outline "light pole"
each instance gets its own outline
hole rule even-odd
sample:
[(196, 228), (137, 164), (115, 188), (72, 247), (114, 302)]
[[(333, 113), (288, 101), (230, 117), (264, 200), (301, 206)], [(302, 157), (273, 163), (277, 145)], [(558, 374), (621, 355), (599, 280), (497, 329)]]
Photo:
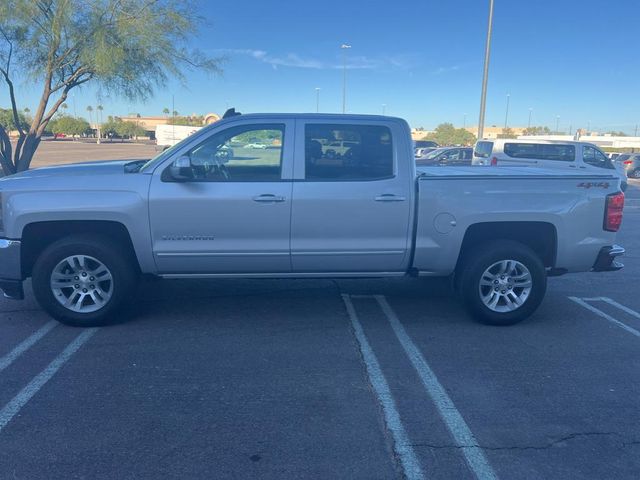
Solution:
[(634, 136), (637, 136), (638, 130), (638, 124), (635, 125)]
[(386, 113), (386, 106), (387, 106), (386, 104), (382, 104), (382, 115), (384, 116)]
[(528, 124), (528, 128), (532, 127), (531, 126), (532, 110), (534, 109), (530, 108), (529, 109), (529, 113)]
[(486, 40), (485, 51), (484, 65), (481, 98), (478, 132), (478, 139), (483, 139), (485, 117), (486, 99), (488, 75), (490, 56), (491, 39), (493, 18), (494, 0), (489, 0), (489, 12), (487, 36)]
[(505, 123), (504, 128), (507, 129), (508, 125), (508, 116), (509, 110), (510, 94), (507, 94), (506, 97), (506, 104), (505, 119)]
[(347, 67), (346, 63), (347, 57), (347, 50), (351, 48), (351, 45), (346, 44), (342, 44), (340, 48), (343, 50), (343, 91), (342, 114), (346, 113), (346, 91)]
[(318, 87), (315, 88), (316, 94), (316, 113), (319, 113), (320, 92), (321, 88)]
[(467, 113), (464, 113), (463, 118), (463, 129), (466, 129), (467, 115)]
[(560, 117), (558, 114), (556, 117), (556, 126), (555, 133), (558, 134), (559, 132), (559, 121)]

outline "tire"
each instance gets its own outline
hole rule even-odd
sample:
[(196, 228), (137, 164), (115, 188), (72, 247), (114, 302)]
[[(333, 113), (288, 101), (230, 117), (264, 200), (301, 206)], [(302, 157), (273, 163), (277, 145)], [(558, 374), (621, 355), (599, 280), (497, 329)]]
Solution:
[[(137, 279), (137, 273), (130, 255), (122, 255), (122, 249), (111, 240), (97, 235), (86, 234), (69, 236), (55, 242), (46, 248), (36, 260), (32, 273), (32, 285), (37, 301), (44, 310), (55, 319), (66, 325), (81, 327), (94, 327), (122, 321), (122, 309), (133, 295)], [(62, 305), (66, 302), (69, 306)]]
[(464, 258), (459, 271), (460, 278), (458, 284), (465, 307), (474, 318), (485, 324), (503, 326), (512, 325), (526, 319), (538, 308), (544, 297), (546, 290), (547, 279), (544, 265), (538, 255), (528, 247), (515, 241), (497, 241), (480, 246), (476, 251)]
[(632, 171), (630, 176), (635, 179), (640, 179), (640, 169), (636, 169)]

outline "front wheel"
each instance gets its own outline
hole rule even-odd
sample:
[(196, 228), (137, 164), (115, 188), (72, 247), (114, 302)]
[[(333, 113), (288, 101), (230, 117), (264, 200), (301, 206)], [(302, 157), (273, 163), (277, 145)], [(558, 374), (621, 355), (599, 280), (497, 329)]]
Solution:
[(127, 255), (123, 255), (108, 239), (92, 235), (76, 235), (61, 239), (45, 249), (35, 263), (32, 274), (32, 282), (34, 293), (39, 304), (53, 317), (62, 323), (73, 326), (94, 327), (120, 320), (121, 308), (132, 295), (136, 282), (136, 273)]
[(509, 241), (497, 241), (480, 247), (463, 261), (460, 271), (461, 278), (460, 283), (461, 293), (467, 310), (482, 323), (493, 325), (511, 325), (526, 319), (538, 308), (546, 292), (546, 274), (544, 266), (538, 255), (528, 247), (520, 243)]

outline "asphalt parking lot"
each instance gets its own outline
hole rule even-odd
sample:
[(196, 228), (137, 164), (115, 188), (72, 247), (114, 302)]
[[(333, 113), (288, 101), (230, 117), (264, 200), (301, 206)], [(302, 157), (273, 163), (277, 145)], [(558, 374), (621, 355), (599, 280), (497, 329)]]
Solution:
[(640, 469), (640, 297), (635, 291), (640, 270), (640, 182), (631, 181), (620, 243), (627, 248), (624, 271), (612, 273), (570, 275), (550, 279), (548, 295), (535, 316), (517, 326), (502, 328), (479, 325), (470, 320), (452, 296), (446, 281), (417, 279), (367, 280), (158, 281), (141, 284), (138, 301), (124, 324), (84, 331), (52, 322), (35, 303), (28, 284), (26, 301), (0, 301), (0, 479), (110, 478), (380, 478), (638, 478)]

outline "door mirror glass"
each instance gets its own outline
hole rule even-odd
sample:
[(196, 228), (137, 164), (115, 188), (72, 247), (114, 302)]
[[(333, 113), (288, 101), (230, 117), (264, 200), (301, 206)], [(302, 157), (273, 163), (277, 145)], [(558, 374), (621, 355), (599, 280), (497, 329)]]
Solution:
[(179, 182), (184, 181), (188, 181), (193, 179), (194, 175), (190, 157), (185, 155), (181, 156), (172, 163), (170, 167), (170, 171), (172, 179)]

